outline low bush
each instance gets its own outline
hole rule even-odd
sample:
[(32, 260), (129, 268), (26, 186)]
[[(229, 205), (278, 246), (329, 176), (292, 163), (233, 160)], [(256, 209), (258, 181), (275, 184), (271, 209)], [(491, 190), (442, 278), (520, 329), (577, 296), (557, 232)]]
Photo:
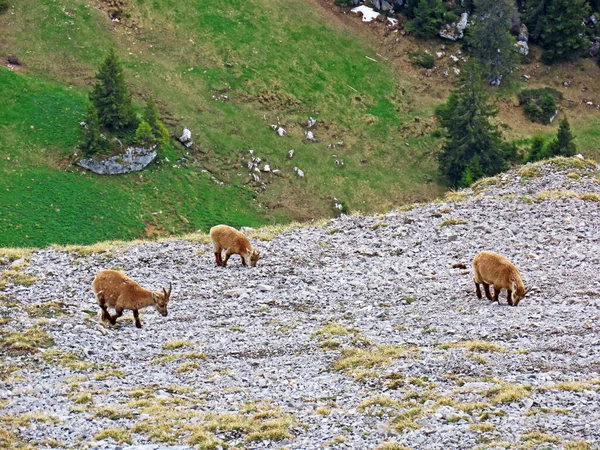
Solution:
[(519, 103), (523, 109), (524, 113), (531, 121), (545, 124), (549, 124), (557, 111), (557, 106), (556, 102), (562, 100), (562, 93), (552, 88), (542, 88), (540, 89), (530, 89), (521, 91), (518, 96), (519, 100)]
[(435, 65), (435, 60), (434, 56), (430, 54), (423, 51), (415, 51), (409, 54), (409, 60), (413, 65), (422, 67), (428, 69), (432, 69)]

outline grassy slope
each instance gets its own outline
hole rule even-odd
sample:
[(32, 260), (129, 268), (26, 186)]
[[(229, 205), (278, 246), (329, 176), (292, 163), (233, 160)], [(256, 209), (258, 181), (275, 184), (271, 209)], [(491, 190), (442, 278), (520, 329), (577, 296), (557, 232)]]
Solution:
[[(147, 225), (171, 231), (191, 230), (197, 227), (206, 228), (218, 221), (256, 225), (263, 223), (255, 208), (248, 207), (252, 202), (251, 193), (234, 188), (217, 186), (206, 174), (192, 170), (169, 170), (168, 184), (164, 180), (162, 168), (154, 167), (141, 174), (132, 174), (117, 178), (97, 176), (83, 171), (65, 170), (66, 162), (59, 157), (70, 153), (77, 140), (77, 128), (73, 126), (83, 111), (85, 96), (79, 91), (0, 69), (0, 97), (8, 109), (0, 117), (1, 134), (0, 139), (0, 188), (2, 203), (0, 211), (0, 246), (40, 246), (52, 243), (88, 243), (115, 238), (128, 239), (144, 235)], [(179, 208), (183, 201), (187, 208)]]
[[(238, 225), (254, 225), (274, 220), (302, 219), (330, 214), (331, 197), (343, 198), (352, 208), (367, 211), (386, 209), (401, 202), (427, 199), (441, 192), (436, 183), (424, 184), (423, 179), (435, 175), (434, 158), (425, 156), (437, 143), (429, 137), (419, 138), (408, 147), (397, 139), (401, 124), (415, 116), (431, 114), (431, 110), (409, 112), (396, 90), (402, 80), (391, 67), (366, 59), (377, 50), (357, 41), (347, 29), (335, 27), (306, 1), (206, 1), (132, 0), (126, 11), (130, 17), (119, 24), (110, 21), (99, 2), (70, 1), (24, 0), (0, 19), (0, 26), (7, 30), (0, 54), (17, 54), (29, 71), (24, 76), (1, 69), (0, 104), (15, 102), (14, 91), (22, 93), (14, 112), (8, 117), (3, 114), (0, 155), (12, 155), (10, 162), (3, 157), (0, 166), (7, 189), (1, 199), (11, 207), (0, 219), (0, 245), (43, 245), (49, 243), (86, 243), (105, 238), (128, 238), (142, 235), (148, 222), (166, 231), (185, 232), (223, 221)], [(126, 76), (138, 98), (152, 95), (178, 126), (189, 126), (201, 148), (209, 153), (203, 164), (229, 187), (220, 187), (197, 167), (173, 170), (166, 166), (156, 167), (142, 174), (108, 179), (65, 169), (63, 159), (72, 152), (88, 86), (108, 47), (116, 46), (126, 69)], [(271, 166), (281, 168), (284, 177), (271, 179), (267, 190), (253, 203), (251, 190), (243, 185), (249, 178), (239, 157), (250, 148)], [(316, 144), (305, 143), (303, 123), (309, 115), (319, 119)], [(269, 127), (278, 120), (289, 131), (288, 137), (278, 137)], [(292, 169), (298, 165), (307, 175), (304, 181), (296, 177)], [(343, 139), (347, 145), (332, 150), (326, 145)], [(213, 95), (228, 94), (229, 102), (213, 101)], [(284, 158), (291, 147), (297, 153), (293, 161)], [(336, 157), (345, 161), (343, 170), (333, 163)], [(184, 152), (172, 150), (171, 161)], [(255, 203), (271, 206), (269, 212)], [(151, 215), (161, 209), (163, 215)]]
[[(391, 33), (357, 35), (356, 19), (343, 16), (341, 20), (308, 0), (233, 0), (225, 3), (215, 0), (130, 0), (120, 24), (109, 21), (102, 0), (22, 0), (0, 19), (0, 28), (6, 30), (0, 43), (0, 55), (17, 54), (26, 66), (26, 75), (13, 74), (0, 67), (0, 105), (18, 102), (14, 112), (0, 106), (0, 181), (1, 202), (9, 207), (0, 212), (0, 245), (44, 245), (50, 243), (88, 243), (100, 240), (138, 237), (155, 228), (162, 232), (177, 233), (207, 228), (218, 222), (249, 225), (330, 215), (332, 196), (344, 200), (352, 209), (367, 212), (389, 209), (404, 202), (422, 201), (440, 194), (439, 185), (423, 181), (435, 177), (435, 152), (441, 142), (430, 137), (432, 108), (444, 99), (451, 82), (438, 71), (430, 79), (407, 63), (406, 53), (422, 45), (436, 52), (441, 42), (418, 43)], [(147, 96), (155, 97), (173, 133), (188, 125), (204, 154), (190, 155), (200, 161), (189, 168), (172, 169), (172, 163), (185, 153), (180, 149), (165, 149), (171, 164), (156, 165), (140, 174), (109, 178), (78, 172), (65, 163), (76, 142), (77, 125), (96, 69), (110, 46), (117, 49), (140, 107)], [(583, 154), (598, 157), (600, 123), (586, 111), (569, 116)], [(551, 135), (555, 129), (526, 123), (510, 100), (501, 107), (500, 121), (506, 124), (505, 135), (511, 139), (526, 139), (534, 132)], [(249, 148), (284, 176), (263, 177), (267, 189), (246, 186), (249, 177), (243, 162)], [(532, 75), (532, 83), (556, 86), (573, 71), (570, 66), (547, 69), (532, 64), (522, 70)], [(316, 144), (304, 141), (304, 124), (309, 115), (318, 119)], [(288, 130), (288, 137), (278, 137), (269, 127), (278, 121)], [(524, 83), (517, 81), (498, 95), (507, 98)], [(217, 185), (202, 169), (207, 168), (226, 185)], [(307, 174), (300, 180), (292, 170), (297, 165)], [(578, 76), (595, 69), (582, 63)], [(288, 161), (285, 156), (293, 147), (296, 157)], [(595, 71), (585, 83), (592, 89)], [(345, 161), (344, 169), (334, 163), (335, 158)], [(222, 95), (229, 97), (225, 103), (213, 99)], [(344, 147), (327, 147), (341, 140)], [(449, 52), (458, 50), (446, 42)]]

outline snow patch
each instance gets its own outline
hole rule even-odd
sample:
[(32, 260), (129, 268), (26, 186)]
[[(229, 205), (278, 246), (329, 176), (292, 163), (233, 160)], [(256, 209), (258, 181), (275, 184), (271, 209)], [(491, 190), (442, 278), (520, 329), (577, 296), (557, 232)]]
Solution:
[(362, 21), (365, 22), (369, 22), (378, 17), (380, 14), (373, 9), (364, 5), (363, 5), (356, 7), (351, 10), (352, 12), (357, 13), (361, 12), (362, 14)]

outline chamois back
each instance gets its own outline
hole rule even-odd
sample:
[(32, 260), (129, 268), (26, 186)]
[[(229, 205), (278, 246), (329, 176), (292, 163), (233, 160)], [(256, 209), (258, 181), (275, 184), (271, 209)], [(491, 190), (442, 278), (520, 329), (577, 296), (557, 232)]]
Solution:
[[(477, 297), (482, 298), (481, 293), (479, 288), (479, 284), (483, 284), (487, 298), (492, 301), (498, 301), (498, 296), (501, 289), (507, 289), (507, 300), (510, 305), (516, 306), (526, 293), (526, 289), (523, 283), (519, 270), (505, 257), (494, 252), (488, 251), (483, 251), (476, 255), (473, 260), (474, 280), (476, 287)], [(492, 299), (489, 290), (489, 285), (494, 285), (494, 298)]]
[[(214, 252), (217, 265), (225, 267), (228, 260), (232, 254), (236, 254), (240, 255), (243, 265), (255, 266), (260, 257), (260, 253), (253, 249), (249, 239), (241, 232), (232, 227), (225, 225), (218, 225), (211, 228), (209, 235), (213, 244)], [(222, 250), (226, 250), (226, 255), (224, 261), (222, 258)]]
[[(103, 320), (107, 320), (114, 324), (116, 323), (116, 319), (122, 315), (124, 309), (132, 309), (137, 327), (141, 329), (141, 322), (139, 321), (138, 310), (148, 306), (154, 305), (157, 311), (166, 317), (168, 313), (167, 308), (172, 288), (171, 283), (168, 291), (163, 288), (162, 291), (153, 292), (143, 288), (136, 282), (124, 274), (114, 270), (102, 270), (96, 275), (92, 286), (102, 313)], [(107, 307), (115, 308), (116, 312), (115, 316), (111, 316), (108, 312)]]

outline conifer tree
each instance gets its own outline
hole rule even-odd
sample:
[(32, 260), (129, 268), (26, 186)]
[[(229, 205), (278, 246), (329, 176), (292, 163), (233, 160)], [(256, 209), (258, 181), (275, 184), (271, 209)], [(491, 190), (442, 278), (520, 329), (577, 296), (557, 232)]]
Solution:
[(533, 162), (538, 161), (544, 159), (548, 157), (548, 149), (546, 148), (544, 138), (540, 136), (534, 136), (532, 139), (532, 144), (527, 155), (526, 162)]
[(97, 81), (89, 96), (90, 100), (94, 105), (98, 113), (98, 116), (102, 125), (111, 131), (126, 131), (136, 129), (138, 121), (133, 108), (130, 94), (126, 84), (122, 68), (115, 51), (111, 49), (96, 75)]
[(582, 20), (589, 15), (589, 7), (586, 0), (528, 0), (525, 16), (525, 20), (528, 26), (532, 40), (539, 42), (545, 48), (542, 58), (544, 62), (551, 63), (555, 61), (576, 59), (585, 54), (588, 44), (585, 34), (585, 26)]
[(574, 142), (574, 136), (571, 132), (569, 122), (565, 116), (561, 121), (556, 137), (548, 146), (548, 152), (549, 156), (574, 156), (576, 153), (576, 146)]
[(469, 43), (473, 49), (473, 54), (479, 61), (489, 82), (495, 85), (499, 84), (502, 77), (510, 73), (516, 66), (518, 57), (515, 47), (515, 39), (510, 33), (513, 18), (517, 13), (513, 0), (474, 0), (476, 17), (469, 33)]
[(160, 121), (158, 108), (156, 106), (154, 101), (151, 98), (147, 103), (146, 108), (144, 112), (144, 119), (150, 126), (153, 134), (158, 142), (165, 145), (168, 144), (170, 137), (169, 133), (164, 124)]
[(450, 186), (458, 186), (474, 181), (476, 177), (483, 175), (488, 176), (493, 175), (507, 168), (507, 160), (515, 157), (515, 149), (502, 141), (501, 135), (496, 126), (490, 123), (489, 119), (496, 116), (497, 108), (487, 103), (488, 98), (481, 82), (482, 73), (480, 66), (470, 62), (464, 69), (461, 75), (461, 86), (451, 94), (446, 104), (441, 105), (437, 110), (442, 127), (445, 128), (445, 141), (439, 156), (439, 170)]
[(441, 27), (444, 10), (441, 0), (419, 0), (414, 9), (414, 19), (409, 23), (408, 28), (411, 32), (420, 37), (432, 37), (438, 35)]
[(153, 133), (150, 125), (146, 121), (142, 121), (137, 128), (135, 134), (136, 142), (144, 147), (148, 147), (154, 145), (156, 141), (156, 139)]
[(108, 149), (109, 143), (107, 139), (101, 135), (100, 124), (97, 112), (93, 104), (89, 104), (85, 121), (85, 125), (81, 130), (81, 137), (79, 146), (87, 157), (97, 153), (102, 152)]

